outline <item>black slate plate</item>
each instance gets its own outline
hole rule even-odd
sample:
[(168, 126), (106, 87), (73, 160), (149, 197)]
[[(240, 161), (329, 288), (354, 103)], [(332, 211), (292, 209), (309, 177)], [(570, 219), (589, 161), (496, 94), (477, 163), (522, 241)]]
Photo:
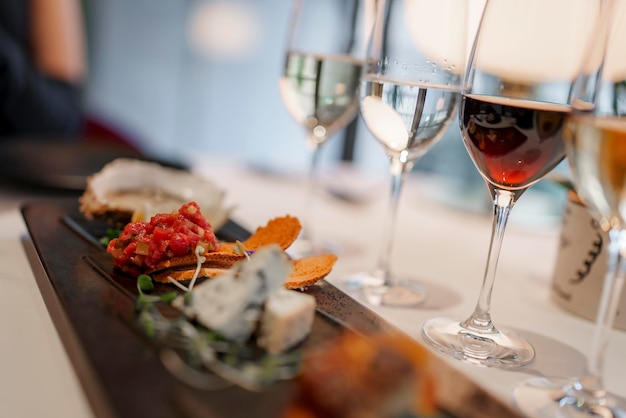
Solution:
[[(87, 220), (79, 213), (77, 198), (71, 197), (35, 201), (24, 205), (21, 210), (30, 235), (24, 244), (44, 300), (94, 412), (98, 418), (133, 418), (137, 417), (166, 418), (202, 417), (215, 418), (279, 418), (295, 396), (296, 382), (290, 381), (282, 382), (263, 392), (252, 392), (233, 386), (215, 392), (190, 387), (169, 372), (160, 360), (160, 348), (142, 334), (137, 326), (134, 304), (137, 293), (135, 280), (113, 273), (112, 261), (97, 240), (107, 230), (104, 224)], [(400, 332), (368, 309), (323, 280), (306, 290), (316, 298), (318, 310), (311, 334), (301, 347), (304, 351), (328, 341), (349, 329), (365, 337), (370, 333), (389, 333)], [(429, 366), (436, 374), (440, 406), (456, 417), (515, 417), (519, 415), (434, 355)], [(227, 241), (244, 240), (250, 233), (230, 220), (218, 233), (219, 238)], [(155, 293), (170, 291), (173, 286), (155, 283)]]

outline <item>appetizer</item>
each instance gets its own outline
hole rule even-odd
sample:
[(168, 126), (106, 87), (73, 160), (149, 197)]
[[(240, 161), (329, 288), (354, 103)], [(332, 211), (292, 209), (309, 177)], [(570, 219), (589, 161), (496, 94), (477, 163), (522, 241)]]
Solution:
[(136, 221), (128, 223), (124, 228), (119, 237), (111, 240), (107, 247), (107, 252), (113, 256), (114, 266), (123, 272), (136, 277), (142, 273), (153, 270), (158, 266), (171, 259), (180, 259), (195, 253), (197, 247), (202, 248), (201, 255), (220, 250), (220, 244), (217, 240), (210, 225), (195, 202), (190, 202), (182, 206), (175, 212), (154, 215), (149, 222)]
[[(257, 229), (243, 242), (220, 242), (216, 236), (214, 220), (204, 215), (205, 207), (214, 214), (215, 205), (221, 206), (221, 193), (209, 183), (188, 173), (169, 169), (154, 164), (128, 160), (116, 160), (89, 179), (87, 189), (80, 199), (80, 209), (87, 218), (105, 220), (112, 226), (124, 228), (107, 242), (106, 249), (113, 259), (114, 269), (137, 280), (137, 315), (140, 328), (160, 345), (182, 353), (190, 366), (209, 370), (241, 386), (254, 388), (281, 379), (294, 377), (300, 370), (301, 356), (293, 354), (293, 349), (310, 335), (317, 305), (313, 296), (294, 290), (311, 286), (330, 273), (337, 259), (332, 253), (292, 260), (285, 252), (297, 238), (301, 230), (299, 218), (287, 215), (275, 218)], [(268, 373), (267, 362), (257, 356), (251, 362), (249, 356), (240, 357), (238, 353), (252, 347), (270, 357), (279, 373)], [(154, 282), (171, 283), (181, 290), (158, 295), (152, 293)], [(162, 305), (170, 305), (178, 311), (178, 316), (164, 315)], [(217, 227), (225, 220), (218, 217)], [(187, 199), (190, 195), (204, 200)], [(233, 356), (238, 365), (233, 368)], [(189, 184), (189, 189), (180, 184)]]
[[(113, 256), (115, 269), (133, 277), (143, 274), (148, 274), (157, 282), (194, 281), (198, 278), (206, 278), (215, 277), (225, 273), (239, 261), (244, 260), (256, 251), (268, 245), (276, 245), (282, 252), (295, 241), (302, 227), (298, 219), (289, 215), (270, 220), (266, 226), (260, 227), (244, 242), (218, 242), (209, 222), (202, 214), (200, 207), (194, 202), (188, 202), (174, 212), (154, 215), (148, 222), (138, 221), (128, 223), (118, 238), (114, 238), (108, 243), (107, 252)], [(284, 279), (284, 288), (293, 289), (310, 286), (330, 273), (337, 259), (334, 254), (324, 254), (288, 261), (292, 264), (291, 274)]]

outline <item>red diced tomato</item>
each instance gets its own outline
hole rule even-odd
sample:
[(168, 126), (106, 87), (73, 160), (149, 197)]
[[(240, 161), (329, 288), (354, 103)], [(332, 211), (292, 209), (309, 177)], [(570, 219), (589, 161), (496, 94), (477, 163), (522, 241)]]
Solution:
[(194, 201), (183, 205), (177, 212), (157, 214), (148, 222), (134, 222), (128, 223), (118, 239), (111, 240), (107, 248), (107, 252), (111, 253), (114, 259), (115, 266), (126, 272), (132, 272), (133, 276), (141, 273), (141, 268), (152, 268), (164, 260), (177, 256), (182, 256), (193, 253), (198, 243), (212, 251), (219, 251), (219, 244), (208, 221), (203, 216), (198, 205)]
[(124, 230), (124, 234), (134, 235), (138, 234), (145, 229), (145, 228), (142, 222), (132, 222), (128, 224)]
[(170, 247), (173, 253), (177, 256), (181, 256), (185, 255), (189, 252), (190, 248), (190, 240), (187, 236), (180, 233), (174, 233), (170, 240)]

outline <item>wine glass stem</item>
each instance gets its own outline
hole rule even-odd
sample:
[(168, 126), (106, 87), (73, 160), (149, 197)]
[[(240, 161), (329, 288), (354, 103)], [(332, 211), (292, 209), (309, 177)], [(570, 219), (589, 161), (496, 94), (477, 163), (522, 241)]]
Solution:
[(311, 156), (307, 181), (307, 192), (305, 196), (305, 202), (303, 224), (302, 230), (300, 235), (302, 240), (310, 244), (313, 242), (313, 236), (311, 229), (312, 218), (314, 211), (315, 196), (317, 192), (319, 180), (319, 167), (321, 152), (321, 147), (323, 140), (311, 133), (307, 136), (307, 145), (310, 150)]
[(394, 155), (390, 156), (391, 188), (390, 198), (386, 220), (383, 231), (383, 246), (378, 261), (377, 269), (382, 275), (385, 285), (392, 286), (394, 281), (390, 266), (390, 262), (393, 246), (393, 240), (395, 233), (398, 205), (402, 187), (406, 176), (413, 166), (413, 161), (408, 161), (404, 152), (399, 155)]
[(494, 212), (490, 245), (483, 282), (476, 307), (471, 317), (466, 320), (463, 325), (466, 328), (489, 332), (495, 330), (491, 320), (490, 311), (491, 299), (493, 287), (495, 280), (497, 267), (503, 239), (510, 213), (517, 199), (524, 190), (510, 191), (494, 187), (492, 193), (494, 200)]
[(595, 398), (601, 399), (605, 396), (603, 380), (603, 372), (606, 354), (606, 350), (618, 308), (626, 270), (625, 261), (620, 251), (624, 242), (624, 232), (619, 230), (610, 230), (609, 234), (608, 257), (608, 266), (597, 314), (595, 330), (592, 341), (592, 346), (588, 364), (588, 373), (579, 379), (581, 390)]

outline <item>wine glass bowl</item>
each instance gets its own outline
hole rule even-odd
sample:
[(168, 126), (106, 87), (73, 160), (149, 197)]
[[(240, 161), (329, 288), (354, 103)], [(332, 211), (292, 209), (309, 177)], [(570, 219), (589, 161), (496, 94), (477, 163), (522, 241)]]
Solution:
[(298, 123), (306, 128), (309, 133), (307, 137), (308, 145), (313, 149), (327, 141), (332, 134), (344, 127), (355, 117), (358, 111), (358, 98), (357, 93), (362, 62), (356, 58), (346, 55), (320, 55), (312, 53), (295, 51), (288, 51), (285, 65), (284, 74), (279, 81), (279, 87), (282, 99), (289, 113)]
[(360, 113), (367, 128), (383, 148), (389, 161), (392, 181), (389, 207), (381, 243), (381, 251), (376, 268), (372, 271), (356, 274), (346, 279), (348, 288), (359, 289), (370, 303), (377, 305), (412, 307), (421, 305), (426, 299), (426, 288), (415, 280), (397, 277), (391, 270), (392, 248), (399, 200), (404, 181), (417, 159), (423, 156), (443, 135), (452, 121), (457, 109), (462, 71), (464, 67), (467, 26), (466, 2), (462, 0), (384, 0), (378, 2), (375, 24), (368, 47), (361, 78), (360, 99)]
[(374, 137), (385, 149), (388, 156), (401, 156), (408, 161), (415, 161), (429, 150), (441, 137), (446, 130), (456, 112), (456, 107), (459, 94), (458, 88), (453, 85), (432, 86), (404, 81), (387, 80), (378, 76), (367, 75), (362, 78), (362, 93), (361, 112), (366, 125)]
[(491, 314), (491, 299), (496, 276), (496, 271), (508, 219), (515, 204), (525, 191), (559, 164), (566, 157), (563, 139), (567, 118), (571, 111), (569, 96), (583, 56), (580, 46), (590, 35), (593, 28), (593, 0), (529, 0), (522, 2), (491, 0), (485, 5), (465, 74), (459, 114), (460, 131), (466, 149), (476, 168), (484, 179), (492, 198), (494, 212), (491, 238), (482, 285), (474, 311), (466, 320), (444, 317), (428, 319), (422, 327), (422, 335), (426, 344), (447, 355), (477, 365), (510, 369), (522, 368), (533, 362), (536, 352), (531, 343), (516, 331), (494, 325)]
[(490, 183), (506, 189), (526, 189), (541, 179), (562, 160), (565, 152), (562, 137), (565, 119), (569, 111), (569, 106), (504, 98), (500, 96), (484, 96), (468, 94), (463, 97), (461, 127), (467, 150), (482, 176)]
[(514, 390), (514, 399), (520, 410), (532, 417), (546, 417), (557, 416), (565, 418), (603, 417), (610, 418), (626, 416), (626, 402), (610, 394), (605, 387), (603, 380), (606, 353), (626, 275), (626, 237), (624, 231), (626, 224), (626, 56), (623, 52), (626, 47), (626, 0), (607, 0), (597, 21), (595, 36), (586, 51), (588, 57), (573, 88), (571, 97), (572, 111), (566, 120), (565, 147), (576, 190), (592, 216), (609, 237), (607, 249), (608, 265), (596, 318), (596, 322), (586, 373), (573, 379), (545, 377), (529, 379)]
[(279, 81), (280, 96), (289, 114), (307, 131), (306, 143), (312, 155), (308, 176), (309, 186), (302, 216), (303, 228), (300, 237), (290, 249), (292, 255), (299, 257), (330, 251), (313, 237), (311, 223), (314, 212), (313, 206), (318, 174), (321, 148), (333, 134), (346, 127), (355, 117), (358, 111), (358, 89), (366, 40), (370, 29), (373, 12), (368, 0), (295, 0), (288, 34), (283, 71)]

